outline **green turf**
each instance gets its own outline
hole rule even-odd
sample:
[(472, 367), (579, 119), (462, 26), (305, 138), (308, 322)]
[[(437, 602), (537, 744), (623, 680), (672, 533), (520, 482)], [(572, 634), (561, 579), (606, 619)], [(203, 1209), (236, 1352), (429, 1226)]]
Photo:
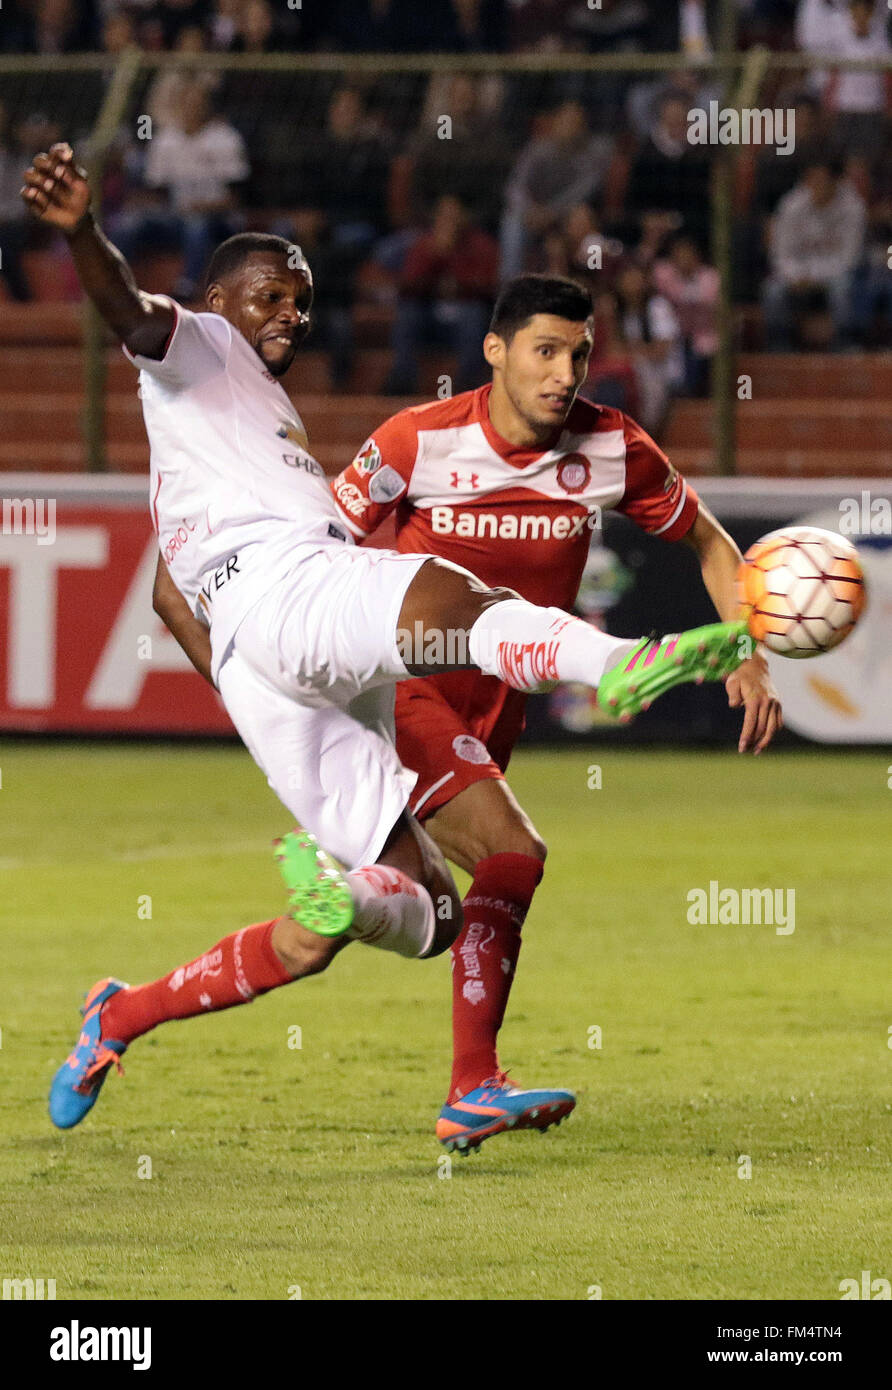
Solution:
[[(51, 1129), (45, 1109), (49, 1079), (75, 1039), (81, 993), (105, 972), (138, 982), (194, 957), (231, 929), (277, 914), (281, 890), (269, 843), (288, 823), (246, 755), (231, 749), (0, 746), (3, 988), (0, 1011), (0, 1277), (54, 1277), (58, 1297), (269, 1298), (408, 1298), (585, 1299), (596, 1284), (606, 1299), (838, 1298), (841, 1279), (891, 1275), (888, 905), (892, 898), (887, 758), (847, 752), (759, 757), (595, 751), (518, 756), (512, 781), (551, 847), (546, 879), (529, 917), (502, 1053), (522, 1082), (576, 1088), (579, 1110), (559, 1131), (501, 1136), (445, 1174), (432, 1130), (448, 1078), (449, 958), (414, 964), (354, 945), (326, 974), (226, 1013), (166, 1026), (134, 1046), (84, 1125), (65, 1135)], [(796, 932), (782, 937), (769, 926), (689, 925), (686, 894), (714, 879), (723, 887), (795, 888)], [(588, 789), (590, 764), (601, 764), (602, 789)], [(751, 1157), (752, 1178), (738, 1177), (739, 1156)], [(137, 914), (141, 895), (151, 896), (151, 919)], [(300, 1050), (287, 1046), (291, 1026), (302, 1029)]]

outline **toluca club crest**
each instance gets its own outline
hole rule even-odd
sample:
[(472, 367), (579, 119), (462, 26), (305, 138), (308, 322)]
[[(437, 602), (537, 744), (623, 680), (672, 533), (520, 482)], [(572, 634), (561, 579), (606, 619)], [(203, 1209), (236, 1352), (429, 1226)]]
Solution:
[(572, 453), (565, 456), (559, 463), (557, 467), (557, 480), (560, 487), (569, 495), (577, 495), (586, 491), (591, 479), (591, 464), (585, 456), (579, 453)]

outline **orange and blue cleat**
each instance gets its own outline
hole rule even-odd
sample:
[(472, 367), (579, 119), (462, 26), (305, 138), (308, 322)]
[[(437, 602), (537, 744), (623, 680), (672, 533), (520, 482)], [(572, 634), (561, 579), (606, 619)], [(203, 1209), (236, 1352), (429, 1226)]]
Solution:
[(559, 1124), (576, 1106), (576, 1098), (571, 1092), (564, 1090), (522, 1090), (503, 1071), (491, 1078), (453, 1102), (444, 1105), (436, 1125), (437, 1138), (447, 1150), (465, 1153), (479, 1146), (485, 1139), (510, 1129), (535, 1129), (544, 1131), (553, 1124)]
[(126, 1044), (114, 1039), (103, 1037), (101, 1023), (102, 1006), (112, 995), (129, 986), (115, 979), (103, 979), (93, 986), (87, 996), (82, 1010), (83, 1020), (78, 1040), (73, 1051), (54, 1077), (49, 1098), (50, 1117), (56, 1126), (63, 1129), (71, 1128), (78, 1124), (94, 1106), (111, 1065), (123, 1074), (120, 1057), (126, 1049)]

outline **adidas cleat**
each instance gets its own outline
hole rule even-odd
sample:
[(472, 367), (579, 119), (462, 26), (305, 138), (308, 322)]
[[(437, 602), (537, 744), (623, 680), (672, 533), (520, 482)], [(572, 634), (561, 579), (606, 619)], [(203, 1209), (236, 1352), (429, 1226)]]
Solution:
[(350, 887), (332, 859), (320, 848), (312, 835), (302, 830), (290, 831), (274, 844), (274, 850), (288, 893), (288, 912), (300, 925), (325, 937), (342, 936), (352, 924), (355, 909)]
[(678, 684), (722, 680), (739, 667), (752, 653), (752, 641), (748, 636), (746, 622), (739, 621), (731, 623), (717, 623), (662, 637), (642, 639), (632, 652), (604, 674), (597, 690), (598, 705), (607, 713), (623, 723), (649, 707), (655, 699)]
[(94, 1106), (110, 1068), (114, 1065), (120, 1075), (124, 1073), (119, 1059), (126, 1049), (126, 1043), (102, 1036), (101, 1013), (103, 1004), (114, 994), (129, 987), (116, 979), (104, 979), (95, 984), (89, 992), (82, 1010), (83, 1020), (79, 1037), (73, 1051), (54, 1077), (49, 1098), (50, 1117), (57, 1127), (67, 1129), (76, 1126)]
[(453, 1102), (444, 1105), (436, 1125), (436, 1136), (447, 1151), (465, 1154), (479, 1147), (485, 1139), (510, 1129), (536, 1129), (543, 1132), (553, 1124), (559, 1124), (575, 1108), (576, 1098), (571, 1092), (564, 1090), (524, 1090), (518, 1087), (502, 1072)]

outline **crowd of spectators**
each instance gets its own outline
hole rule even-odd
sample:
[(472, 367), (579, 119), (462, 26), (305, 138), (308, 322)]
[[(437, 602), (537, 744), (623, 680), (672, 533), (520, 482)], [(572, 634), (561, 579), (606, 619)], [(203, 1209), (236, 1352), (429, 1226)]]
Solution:
[[(454, 353), (456, 390), (484, 379), (480, 342), (500, 283), (523, 269), (569, 274), (589, 283), (595, 303), (595, 348), (587, 392), (627, 409), (657, 430), (674, 393), (705, 394), (717, 341), (718, 275), (712, 260), (710, 211), (717, 147), (689, 139), (689, 111), (722, 96), (713, 77), (695, 66), (657, 77), (620, 73), (596, 81), (571, 67), (529, 73), (275, 74), (202, 68), (202, 54), (300, 50), (620, 52), (681, 50), (697, 57), (711, 51), (715, 7), (704, 0), (604, 0), (599, 9), (579, 0), (347, 0), (325, 6), (252, 0), (3, 0), (0, 44), (55, 55), (93, 47), (114, 57), (130, 44), (193, 54), (192, 64), (157, 74), (140, 95), (141, 126), (122, 128), (106, 172), (103, 216), (112, 239), (136, 262), (165, 249), (180, 256), (174, 292), (186, 301), (196, 296), (211, 247), (243, 227), (269, 229), (301, 242), (314, 269), (317, 287), (315, 344), (328, 351), (335, 386), (350, 384), (357, 339), (375, 327), (389, 335), (393, 363), (384, 389), (400, 395), (416, 390), (422, 349), (440, 344)], [(734, 296), (755, 345), (787, 350), (889, 344), (892, 309), (888, 248), (892, 234), (892, 186), (888, 73), (834, 71), (833, 57), (889, 57), (889, 8), (877, 0), (740, 0), (742, 38), (827, 58), (828, 65), (773, 75), (761, 104), (795, 112), (795, 146), (784, 155), (771, 146), (741, 148), (735, 160)], [(56, 133), (45, 114), (0, 108), (0, 261), (7, 296), (23, 300), (31, 293), (22, 259), (29, 231), (17, 195), (23, 161)]]
[[(681, 44), (690, 51), (700, 51), (709, 41), (707, 11), (716, 8), (704, 0), (577, 0), (336, 0), (328, 6), (303, 0), (272, 4), (270, 0), (4, 0), (0, 51), (58, 53), (94, 51), (108, 45), (110, 27), (119, 43), (122, 34), (151, 51), (175, 48), (184, 29), (200, 28), (213, 50), (233, 52), (299, 51), (387, 52), (544, 52), (671, 51)], [(738, 0), (742, 17), (754, 39), (781, 39), (792, 30), (797, 0)]]

